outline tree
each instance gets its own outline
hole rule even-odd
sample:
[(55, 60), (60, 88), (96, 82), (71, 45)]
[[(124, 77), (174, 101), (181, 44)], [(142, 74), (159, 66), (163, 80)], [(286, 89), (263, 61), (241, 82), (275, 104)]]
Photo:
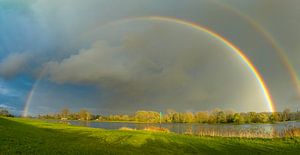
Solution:
[(180, 113), (176, 112), (177, 113), (174, 113), (172, 117), (174, 117), (172, 119), (173, 121), (171, 122), (176, 123), (180, 123), (181, 121), (181, 120), (180, 116), (181, 118)]
[(254, 123), (258, 123), (259, 121), (258, 116), (257, 118), (257, 113), (255, 112), (249, 112), (248, 115), (250, 120), (249, 124), (250, 122)]
[(251, 121), (250, 114), (248, 113), (243, 112), (239, 114), (241, 115), (239, 116), (242, 116), (244, 120), (244, 123), (251, 123)]
[(69, 109), (67, 107), (63, 107), (65, 108), (61, 109), (60, 116), (61, 114), (61, 118), (67, 118), (68, 119), (71, 113)]
[(124, 121), (129, 121), (130, 119), (131, 118), (127, 115), (121, 115), (121, 120)]
[(134, 116), (136, 121), (142, 122), (155, 123), (159, 122), (160, 118), (160, 114), (158, 112), (152, 111), (138, 111), (134, 114), (136, 115)]
[(285, 108), (282, 115), (282, 119), (283, 121), (287, 121), (290, 120), (290, 116), (289, 116), (291, 111), (289, 110), (291, 109)]
[(176, 112), (176, 111), (171, 109), (167, 109), (166, 113), (163, 118), (164, 121), (169, 123), (174, 122), (173, 115), (178, 112)]
[(0, 107), (0, 116), (3, 116), (8, 117), (12, 116), (8, 111), (7, 109)]
[(236, 123), (241, 124), (245, 122), (244, 116), (239, 113), (235, 113), (233, 116), (233, 122)]
[(263, 123), (267, 123), (269, 120), (269, 118), (267, 114), (265, 113), (259, 113), (257, 116), (257, 118), (258, 122)]
[(194, 116), (192, 112), (185, 112), (187, 113), (183, 113), (182, 116), (183, 117), (182, 120), (183, 123), (192, 123), (194, 120)]
[(195, 115), (195, 122), (202, 123), (207, 123), (209, 118), (209, 116), (208, 112), (197, 112)]
[(227, 110), (225, 111), (226, 117), (226, 122), (229, 123), (233, 123), (234, 121), (234, 114), (235, 114), (234, 110)]
[(79, 114), (77, 113), (70, 113), (69, 115), (69, 119), (73, 120), (77, 120), (80, 119)]
[(282, 117), (280, 112), (274, 112), (270, 115), (269, 120), (272, 122), (279, 122), (283, 120), (281, 119)]
[(227, 121), (226, 117), (226, 113), (223, 111), (219, 111), (217, 114), (217, 123), (226, 123), (226, 119)]
[(209, 116), (209, 123), (217, 123), (217, 120), (218, 114), (221, 110), (217, 108), (213, 110)]
[(78, 113), (80, 121), (81, 120), (90, 120), (91, 118), (91, 113), (85, 109), (80, 109), (79, 113)]
[(295, 115), (295, 120), (300, 120), (300, 111), (297, 110), (296, 114)]

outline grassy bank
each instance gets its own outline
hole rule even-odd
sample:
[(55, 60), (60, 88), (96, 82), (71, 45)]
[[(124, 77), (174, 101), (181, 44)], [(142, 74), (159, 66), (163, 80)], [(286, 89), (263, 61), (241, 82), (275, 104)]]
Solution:
[(162, 133), (142, 131), (131, 131), (107, 130), (83, 127), (71, 126), (63, 124), (53, 123), (49, 123), (37, 120), (18, 118), (0, 118), (0, 154), (298, 154), (300, 151), (300, 138), (271, 139), (267, 139), (251, 138), (253, 139), (241, 138), (203, 137), (180, 135), (170, 133)]

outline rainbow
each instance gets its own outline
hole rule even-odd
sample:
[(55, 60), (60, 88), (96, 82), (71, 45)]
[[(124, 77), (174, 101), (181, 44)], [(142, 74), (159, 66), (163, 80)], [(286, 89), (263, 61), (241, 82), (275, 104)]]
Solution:
[[(203, 26), (196, 23), (191, 22), (176, 18), (171, 17), (155, 16), (147, 16), (143, 17), (137, 17), (119, 20), (107, 23), (99, 27), (110, 26), (112, 26), (119, 23), (130, 22), (141, 20), (149, 20), (160, 21), (169, 22), (171, 23), (183, 25), (206, 33), (222, 42), (227, 46), (232, 49), (247, 66), (256, 79), (259, 84), (262, 91), (264, 95), (268, 108), (270, 112), (274, 112), (275, 111), (274, 106), (274, 104), (270, 93), (262, 76), (256, 68), (255, 66), (245, 54), (237, 47), (232, 43), (225, 38), (213, 31)], [(24, 118), (25, 117), (27, 116), (30, 103), (35, 90), (42, 77), (42, 74), (44, 74), (45, 68), (44, 70), (39, 77), (36, 83), (34, 84), (32, 89), (29, 94), (25, 103), (23, 114)]]
[(22, 116), (25, 117), (29, 116), (28, 115), (28, 113), (29, 107), (31, 102), (35, 91), (46, 71), (46, 69), (43, 69), (38, 76), (37, 79), (33, 85), (32, 88), (29, 93), (26, 99), (26, 101), (24, 105)]
[(280, 59), (282, 63), (286, 69), (291, 79), (296, 90), (298, 95), (300, 96), (300, 81), (298, 77), (294, 67), (293, 66), (290, 62), (288, 56), (284, 53), (286, 53), (279, 45), (279, 44), (274, 38), (265, 28), (252, 18), (251, 17), (247, 15), (242, 13), (241, 11), (236, 8), (230, 6), (226, 4), (219, 1), (212, 0), (211, 2), (224, 8), (228, 11), (230, 11), (236, 15), (243, 19), (260, 34), (262, 35), (262, 36), (274, 50)]
[(40, 79), (37, 79), (39, 80), (34, 83), (32, 88), (27, 97), (24, 108), (22, 116), (25, 117), (29, 116), (28, 115), (28, 112), (29, 106), (33, 96), (34, 92), (36, 88), (39, 83)]

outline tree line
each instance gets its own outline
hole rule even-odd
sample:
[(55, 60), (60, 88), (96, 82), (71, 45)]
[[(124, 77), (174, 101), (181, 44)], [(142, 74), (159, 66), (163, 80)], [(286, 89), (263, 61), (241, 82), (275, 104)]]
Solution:
[(13, 117), (13, 115), (11, 113), (10, 114), (8, 110), (2, 107), (0, 107), (0, 116), (5, 117)]
[(80, 109), (80, 111), (78, 112), (72, 112), (67, 108), (62, 108), (60, 112), (56, 113), (49, 114), (43, 115), (38, 115), (38, 118), (45, 119), (53, 119), (70, 120), (84, 120), (86, 121), (91, 120), (95, 120), (100, 116), (96, 115), (93, 115), (92, 113), (85, 109)]
[(281, 112), (235, 112), (231, 110), (227, 110), (215, 109), (211, 111), (187, 112), (178, 112), (174, 110), (168, 110), (163, 114), (159, 112), (155, 111), (143, 111), (141, 110), (129, 115), (125, 114), (103, 115), (95, 115), (85, 109), (82, 109), (78, 112), (72, 112), (67, 108), (63, 108), (60, 112), (52, 114), (43, 115), (39, 115), (39, 118), (48, 119), (53, 119), (76, 120), (86, 120), (109, 121), (130, 121), (134, 122), (155, 123), (160, 123), (158, 122), (167, 123), (235, 123), (239, 124), (248, 123), (270, 123), (287, 121), (291, 121), (300, 120), (300, 112), (293, 112), (289, 109), (285, 109)]

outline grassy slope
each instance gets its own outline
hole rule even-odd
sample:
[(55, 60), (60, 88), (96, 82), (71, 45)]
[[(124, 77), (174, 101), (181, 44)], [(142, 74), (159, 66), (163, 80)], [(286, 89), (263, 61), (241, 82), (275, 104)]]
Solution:
[(18, 153), (31, 154), (134, 154), (184, 154), (182, 153), (191, 154), (296, 154), (300, 152), (300, 139), (258, 139), (220, 138), (200, 137), (172, 134), (147, 132), (145, 131), (128, 131), (108, 130), (70, 126), (62, 124), (52, 123), (47, 123), (42, 121), (36, 120), (17, 118), (0, 118), (0, 154), (5, 154), (9, 153), (14, 154)]

